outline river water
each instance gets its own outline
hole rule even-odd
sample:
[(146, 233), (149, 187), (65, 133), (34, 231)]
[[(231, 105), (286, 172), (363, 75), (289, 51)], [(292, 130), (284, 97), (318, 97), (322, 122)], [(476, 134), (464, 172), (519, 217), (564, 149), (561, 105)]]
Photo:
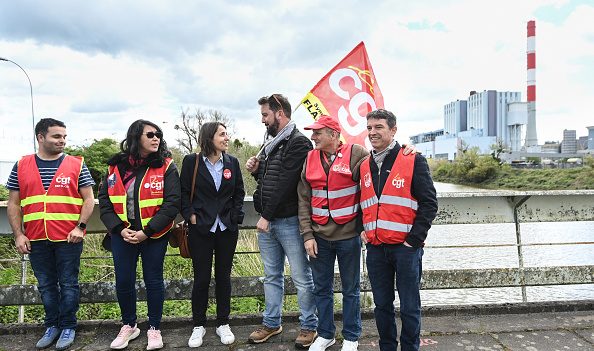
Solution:
[[(518, 267), (518, 254), (515, 246), (507, 247), (471, 248), (429, 248), (424, 249), (423, 270), (440, 269), (502, 268)], [(426, 242), (426, 246), (505, 244), (516, 244), (514, 223), (496, 224), (436, 225), (430, 229)], [(575, 244), (573, 245), (552, 245), (523, 247), (524, 267), (594, 265), (594, 244)], [(537, 243), (594, 242), (594, 222), (549, 222), (521, 224), (522, 243)], [(522, 302), (521, 288), (486, 288), (477, 289), (422, 290), (423, 305), (452, 304), (466, 304)], [(594, 284), (535, 287), (526, 287), (528, 301), (545, 301), (594, 299)], [(437, 192), (474, 191), (490, 191), (482, 189), (443, 183), (436, 183)]]

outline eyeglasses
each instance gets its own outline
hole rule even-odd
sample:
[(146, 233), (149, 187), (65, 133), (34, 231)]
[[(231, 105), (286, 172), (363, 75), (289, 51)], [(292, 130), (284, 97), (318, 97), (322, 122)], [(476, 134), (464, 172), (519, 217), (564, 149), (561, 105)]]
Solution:
[(163, 135), (163, 133), (159, 131), (155, 132), (151, 132), (153, 131), (145, 133), (142, 134), (147, 136), (147, 138), (152, 139), (156, 136), (158, 139), (162, 139)]
[[(271, 97), (274, 98), (274, 99), (278, 105), (279, 105), (281, 110), (284, 110), (284, 108), (282, 104), (278, 98), (277, 99), (276, 94), (272, 94)], [(270, 101), (270, 98), (269, 99)]]

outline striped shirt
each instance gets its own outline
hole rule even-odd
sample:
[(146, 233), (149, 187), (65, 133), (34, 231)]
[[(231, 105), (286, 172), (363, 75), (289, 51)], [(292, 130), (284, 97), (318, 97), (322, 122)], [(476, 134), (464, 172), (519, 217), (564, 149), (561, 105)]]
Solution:
[[(61, 164), (65, 156), (64, 153), (61, 157), (55, 160), (43, 160), (36, 155), (35, 157), (37, 166), (38, 167), (44, 189), (47, 191), (54, 177), (57, 170)], [(91, 176), (86, 164), (83, 163), (82, 169), (78, 181), (78, 189), (95, 185), (95, 183)], [(19, 191), (18, 174), (17, 170), (18, 162), (13, 167), (13, 168), (6, 184), (7, 189), (12, 190)]]

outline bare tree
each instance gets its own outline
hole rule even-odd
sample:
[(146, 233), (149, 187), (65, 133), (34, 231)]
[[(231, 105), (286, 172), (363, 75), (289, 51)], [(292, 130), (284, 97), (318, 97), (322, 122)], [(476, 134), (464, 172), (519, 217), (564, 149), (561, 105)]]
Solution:
[(201, 128), (204, 123), (218, 121), (226, 125), (228, 133), (231, 135), (234, 127), (231, 118), (217, 110), (209, 110), (205, 112), (199, 109), (196, 110), (194, 114), (190, 114), (187, 109), (181, 111), (181, 124), (176, 124), (173, 128), (182, 132), (182, 137), (176, 139), (182, 150), (187, 153), (193, 152), (198, 148), (199, 142), (199, 133)]

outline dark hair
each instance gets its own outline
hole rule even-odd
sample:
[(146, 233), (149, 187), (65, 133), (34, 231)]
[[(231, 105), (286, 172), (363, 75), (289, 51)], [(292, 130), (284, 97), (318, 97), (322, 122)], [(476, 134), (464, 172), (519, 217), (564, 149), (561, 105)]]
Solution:
[(395, 127), (397, 122), (396, 117), (392, 112), (384, 109), (379, 109), (372, 111), (367, 114), (366, 117), (367, 120), (372, 119), (385, 119), (388, 126), (391, 129)]
[(61, 127), (66, 128), (66, 125), (61, 121), (51, 118), (41, 118), (35, 127), (35, 137), (39, 134), (46, 136), (48, 132), (49, 127), (57, 126)]
[(226, 130), (227, 127), (222, 123), (218, 121), (212, 122), (207, 122), (202, 125), (199, 132), (199, 139), (198, 139), (201, 151), (204, 156), (208, 156), (213, 155), (216, 153), (215, 147), (213, 141), (213, 139), (218, 130), (219, 126), (223, 126)]
[[(161, 127), (160, 129), (158, 125), (146, 120), (140, 119), (131, 124), (127, 132), (126, 138), (120, 144), (120, 148), (123, 153), (131, 156), (136, 159), (141, 159), (139, 145), (140, 139), (143, 134), (145, 125), (153, 126), (158, 132), (162, 133)], [(153, 153), (151, 156), (162, 160), (167, 157), (171, 157), (171, 152), (168, 150), (166, 142), (163, 137), (161, 138), (157, 152)]]
[(263, 97), (258, 100), (258, 104), (261, 105), (268, 104), (270, 109), (275, 113), (282, 109), (285, 115), (289, 119), (291, 119), (291, 106), (287, 98), (281, 94), (271, 94), (273, 95)]

